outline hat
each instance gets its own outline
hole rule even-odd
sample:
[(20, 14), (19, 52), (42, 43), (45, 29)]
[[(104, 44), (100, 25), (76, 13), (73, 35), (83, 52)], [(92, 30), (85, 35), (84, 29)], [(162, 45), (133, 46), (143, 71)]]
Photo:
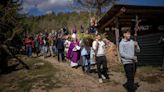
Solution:
[(76, 38), (76, 34), (72, 34), (72, 38), (75, 39)]

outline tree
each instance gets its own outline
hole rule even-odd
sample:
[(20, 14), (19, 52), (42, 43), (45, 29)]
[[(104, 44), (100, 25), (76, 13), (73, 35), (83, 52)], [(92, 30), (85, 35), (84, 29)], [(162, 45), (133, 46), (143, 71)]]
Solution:
[(5, 39), (4, 43), (5, 42), (8, 40), (12, 40), (13, 36), (14, 38), (15, 33), (19, 32), (22, 28), (21, 21), (23, 17), (18, 13), (21, 9), (21, 3), (23, 3), (19, 0), (1, 0), (0, 3), (0, 31), (1, 35), (4, 35), (6, 39)]
[(22, 17), (22, 15), (18, 13), (21, 9), (21, 3), (23, 3), (19, 0), (0, 0), (0, 58), (1, 56), (0, 61), (1, 61), (0, 64), (0, 72), (2, 71), (6, 71), (8, 66), (8, 58), (9, 60), (8, 56), (10, 56), (17, 59), (19, 63), (23, 65), (24, 67), (25, 65), (25, 68), (29, 69), (29, 67), (27, 65), (14, 55), (10, 47), (11, 47), (11, 44), (9, 44), (11, 41), (15, 36), (15, 34), (21, 31), (23, 27), (22, 22), (23, 15)]
[(102, 12), (102, 8), (110, 5), (111, 4), (115, 4), (113, 3), (117, 0), (74, 0), (74, 2), (78, 5), (76, 6), (83, 7), (84, 7), (90, 10), (90, 15), (92, 11), (92, 9), (95, 9), (96, 11), (96, 15), (98, 19), (100, 17)]
[(100, 17), (102, 12), (102, 8), (110, 5), (111, 4), (115, 4), (113, 3), (117, 0), (96, 0), (96, 16), (97, 14), (99, 18)]

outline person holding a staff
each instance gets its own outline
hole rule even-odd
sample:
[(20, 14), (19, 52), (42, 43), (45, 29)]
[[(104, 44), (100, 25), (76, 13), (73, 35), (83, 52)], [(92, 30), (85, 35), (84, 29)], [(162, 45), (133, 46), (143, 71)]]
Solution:
[(134, 84), (134, 78), (136, 70), (137, 56), (135, 54), (136, 52), (140, 52), (140, 48), (137, 42), (132, 40), (131, 38), (131, 34), (130, 30), (124, 30), (123, 33), (123, 38), (120, 43), (119, 46), (119, 50), (121, 58), (121, 60), (124, 66), (124, 68), (126, 75), (127, 81), (123, 86), (127, 88), (128, 92), (133, 92), (135, 91)]

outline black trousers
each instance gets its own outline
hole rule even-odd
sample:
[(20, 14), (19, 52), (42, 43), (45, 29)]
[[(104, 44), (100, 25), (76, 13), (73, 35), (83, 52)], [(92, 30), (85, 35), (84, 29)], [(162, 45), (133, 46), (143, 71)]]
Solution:
[(103, 75), (107, 78), (105, 79), (109, 79), (109, 77), (107, 73), (108, 70), (107, 65), (107, 61), (105, 56), (97, 56), (96, 59), (97, 69), (98, 73), (98, 77), (101, 78), (102, 78), (101, 75)]
[(134, 92), (134, 78), (136, 71), (136, 63), (132, 63), (134, 64), (125, 64), (124, 66), (125, 74), (126, 72), (127, 82), (126, 83), (128, 92)]
[(39, 55), (40, 51), (39, 47), (35, 47), (33, 51), (34, 51), (35, 54), (37, 54), (37, 57)]
[(62, 58), (62, 61), (64, 61), (64, 49), (58, 49), (58, 60), (59, 62)]

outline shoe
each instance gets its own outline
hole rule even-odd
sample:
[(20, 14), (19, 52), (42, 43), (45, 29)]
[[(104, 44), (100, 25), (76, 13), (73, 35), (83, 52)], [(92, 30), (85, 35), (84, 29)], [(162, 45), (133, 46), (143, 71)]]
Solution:
[(103, 83), (103, 81), (100, 77), (99, 82), (99, 83)]
[(123, 84), (123, 87), (126, 89), (128, 89), (127, 83)]
[(107, 78), (103, 75), (101, 75), (102, 79), (106, 80), (105, 79)]
[(134, 84), (134, 89), (136, 86), (136, 88), (140, 87), (139, 83), (137, 82), (135, 83)]
[(138, 87), (140, 87), (139, 83), (138, 82), (134, 84), (134, 91), (138, 89)]

